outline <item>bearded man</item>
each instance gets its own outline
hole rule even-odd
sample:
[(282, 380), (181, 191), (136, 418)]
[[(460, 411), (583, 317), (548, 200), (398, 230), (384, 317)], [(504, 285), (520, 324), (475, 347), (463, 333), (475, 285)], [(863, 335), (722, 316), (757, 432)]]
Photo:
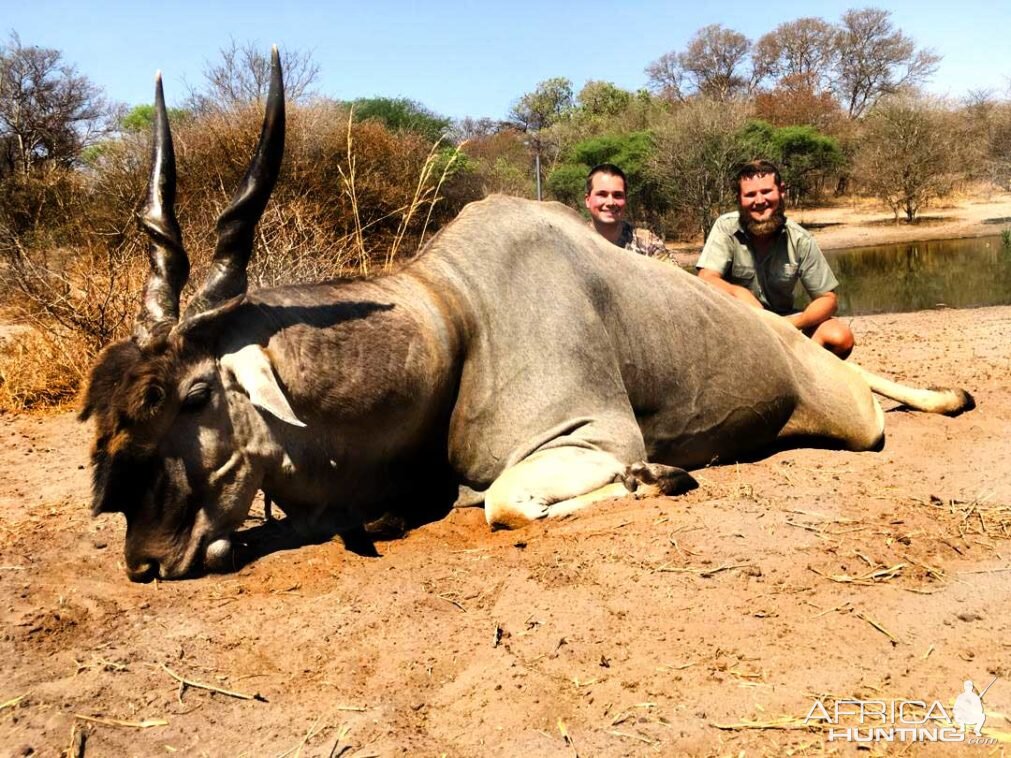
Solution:
[[(837, 309), (836, 289), (838, 282), (814, 239), (808, 232), (785, 216), (785, 190), (778, 168), (770, 161), (756, 160), (743, 165), (735, 177), (739, 210), (719, 216), (712, 229), (697, 264), (699, 277), (725, 293), (755, 307), (775, 312), (816, 342), (845, 360), (854, 347), (854, 336), (847, 325), (833, 317)], [(794, 305), (794, 289), (798, 279), (812, 300), (802, 311)]]

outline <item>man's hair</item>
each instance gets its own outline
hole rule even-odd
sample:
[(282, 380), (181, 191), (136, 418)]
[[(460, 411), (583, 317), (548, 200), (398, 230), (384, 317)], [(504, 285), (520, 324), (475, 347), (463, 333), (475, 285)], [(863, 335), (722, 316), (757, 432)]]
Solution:
[(621, 177), (626, 193), (628, 184), (625, 173), (617, 165), (610, 163), (602, 163), (594, 166), (587, 175), (586, 182), (586, 194), (589, 195), (592, 190), (593, 177), (597, 174), (603, 174), (613, 176)]
[(756, 176), (773, 174), (777, 185), (783, 185), (782, 177), (778, 168), (775, 164), (770, 161), (763, 159), (755, 159), (740, 166), (734, 178), (732, 185), (735, 193), (739, 194), (741, 184), (742, 180), (752, 178)]

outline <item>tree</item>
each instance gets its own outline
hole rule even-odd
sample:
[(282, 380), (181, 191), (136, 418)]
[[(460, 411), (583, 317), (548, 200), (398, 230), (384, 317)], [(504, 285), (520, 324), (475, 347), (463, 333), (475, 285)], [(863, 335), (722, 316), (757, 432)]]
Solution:
[(756, 85), (755, 70), (748, 65), (751, 42), (747, 37), (720, 24), (713, 24), (698, 30), (683, 52), (666, 54), (646, 68), (650, 88), (673, 101), (684, 99), (686, 94), (697, 94), (711, 99), (725, 101), (751, 93)]
[(681, 63), (688, 79), (699, 94), (717, 100), (725, 101), (742, 94), (749, 94), (755, 86), (746, 65), (751, 47), (751, 43), (746, 36), (715, 23), (700, 29), (693, 38), (681, 58)]
[(12, 32), (6, 45), (0, 46), (0, 177), (18, 172), (27, 177), (37, 166), (44, 164), (68, 166), (75, 162), (83, 149), (107, 135), (112, 129), (112, 109), (105, 100), (100, 89), (76, 71), (75, 67), (64, 62), (58, 50), (23, 45), (17, 33)]
[(695, 230), (706, 236), (718, 215), (736, 203), (730, 188), (730, 180), (737, 166), (750, 157), (741, 143), (739, 135), (745, 123), (745, 110), (741, 105), (705, 99), (697, 99), (684, 104), (673, 112), (654, 134), (655, 152), (648, 163), (650, 175), (657, 181), (674, 209), (690, 220)]
[(435, 142), (445, 136), (452, 122), (449, 118), (438, 115), (419, 102), (405, 98), (374, 97), (356, 99), (352, 104), (355, 121), (378, 120), (393, 132), (406, 131), (420, 134), (431, 142)]
[(932, 199), (946, 195), (962, 173), (964, 144), (968, 141), (960, 135), (954, 114), (932, 101), (895, 96), (880, 102), (867, 116), (856, 162), (858, 176), (866, 187), (890, 207), (898, 220), (900, 212), (904, 213), (907, 221), (911, 223), (921, 208)]
[[(220, 59), (215, 62), (208, 61), (203, 72), (204, 86), (202, 90), (190, 88), (189, 107), (199, 112), (211, 111), (251, 102), (261, 103), (265, 100), (269, 86), (271, 66), (270, 53), (250, 42), (240, 46), (232, 39), (229, 46), (219, 49)], [(285, 95), (288, 102), (301, 102), (311, 96), (310, 88), (318, 76), (319, 66), (312, 58), (311, 53), (285, 49), (279, 52), (284, 73)]]
[(968, 142), (971, 153), (970, 173), (973, 177), (989, 182), (992, 186), (1005, 190), (1011, 188), (1011, 101), (997, 101), (989, 90), (974, 90), (967, 95), (963, 110), (971, 132)]
[(673, 51), (664, 54), (658, 59), (647, 66), (645, 72), (647, 76), (649, 89), (671, 102), (681, 101), (685, 99), (684, 88), (685, 72), (681, 66), (679, 53)]
[(627, 110), (633, 100), (633, 94), (607, 81), (591, 81), (587, 82), (578, 94), (579, 107), (584, 115), (603, 117), (615, 116)]
[(779, 167), (784, 183), (789, 189), (792, 200), (799, 204), (818, 191), (825, 177), (839, 169), (846, 162), (838, 141), (810, 126), (795, 125), (776, 128), (766, 122), (754, 119), (748, 121), (739, 134), (739, 142), (749, 159), (763, 158), (774, 162)]
[(819, 92), (829, 87), (838, 52), (835, 42), (835, 27), (819, 18), (802, 18), (778, 26), (772, 31), (762, 36), (755, 44), (752, 55), (754, 68), (764, 77), (771, 77), (779, 83), (789, 80), (791, 89), (802, 89)]
[(917, 51), (914, 42), (892, 26), (889, 11), (872, 8), (846, 11), (835, 35), (835, 46), (837, 57), (837, 74), (834, 86), (837, 96), (851, 118), (859, 118), (884, 95), (893, 94), (921, 83), (930, 77), (936, 70), (940, 57), (929, 50)]
[(510, 126), (483, 136), (475, 134), (460, 149), (472, 160), (484, 194), (495, 192), (528, 197), (533, 194), (533, 178), (529, 170), (529, 153), (524, 141), (524, 134)]
[(504, 130), (513, 128), (511, 124), (486, 117), (477, 118), (465, 117), (452, 123), (449, 135), (452, 142), (459, 144), (471, 140), (487, 138)]
[(563, 77), (555, 77), (539, 83), (533, 92), (523, 94), (510, 110), (509, 118), (522, 132), (537, 132), (552, 125), (570, 113), (574, 106), (573, 90), (571, 81)]
[(773, 150), (793, 201), (801, 205), (812, 195), (818, 194), (824, 178), (844, 165), (843, 153), (837, 141), (810, 126), (796, 125), (779, 128), (772, 135)]
[[(119, 128), (124, 132), (134, 134), (150, 134), (154, 121), (155, 109), (153, 104), (144, 104), (135, 106), (124, 113), (119, 120)], [(171, 124), (178, 124), (192, 114), (183, 108), (168, 108), (167, 113)]]

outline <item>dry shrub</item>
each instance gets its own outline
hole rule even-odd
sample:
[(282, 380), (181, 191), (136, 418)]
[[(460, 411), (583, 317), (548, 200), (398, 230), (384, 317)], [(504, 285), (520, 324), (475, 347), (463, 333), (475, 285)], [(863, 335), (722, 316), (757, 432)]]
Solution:
[[(31, 335), (20, 334), (0, 358), (4, 378), (0, 408), (23, 409), (61, 403), (75, 393), (97, 351), (110, 341), (128, 336), (147, 273), (146, 240), (134, 221), (143, 201), (149, 166), (149, 142), (146, 136), (128, 135), (103, 147), (85, 171), (54, 169), (37, 177), (5, 179), (0, 186), (0, 301), (35, 329)], [(277, 186), (259, 227), (249, 275), (251, 288), (376, 272), (418, 252), (426, 237), (457, 214), (462, 205), (480, 195), (453, 152), (412, 133), (394, 133), (378, 122), (352, 123), (347, 109), (322, 101), (308, 106), (289, 106), (285, 159)], [(187, 118), (173, 125), (178, 173), (177, 212), (192, 265), (189, 288), (201, 283), (214, 249), (216, 220), (244, 175), (259, 135), (262, 110), (251, 107)]]
[[(301, 107), (289, 107), (285, 157), (279, 181), (258, 230), (258, 247), (249, 270), (253, 287), (317, 280), (382, 268), (394, 246), (408, 258), (419, 249), (427, 219), (429, 233), (456, 215), (462, 205), (478, 196), (474, 191), (462, 197), (448, 192), (459, 180), (451, 174), (436, 199), (432, 195), (442, 175), (443, 154), (422, 136), (408, 132), (394, 133), (375, 120), (349, 125), (349, 111), (333, 103), (321, 102)], [(212, 114), (174, 127), (179, 177), (178, 214), (193, 267), (191, 280), (199, 282), (213, 251), (215, 221), (244, 174), (258, 137), (261, 111), (252, 107), (230, 112)], [(419, 194), (419, 177), (426, 178)], [(435, 210), (427, 214), (433, 198)]]
[(476, 169), (475, 173), (479, 180), (484, 194), (495, 192), (522, 196), (533, 197), (535, 193), (535, 186), (532, 174), (532, 159), (529, 149), (524, 143), (524, 134), (514, 129), (507, 129), (496, 133), (471, 139), (461, 148), (473, 161)]
[(90, 364), (87, 348), (77, 343), (76, 335), (68, 334), (60, 337), (31, 328), (0, 342), (0, 411), (18, 411), (39, 409), (58, 406), (67, 402), (73, 397)]

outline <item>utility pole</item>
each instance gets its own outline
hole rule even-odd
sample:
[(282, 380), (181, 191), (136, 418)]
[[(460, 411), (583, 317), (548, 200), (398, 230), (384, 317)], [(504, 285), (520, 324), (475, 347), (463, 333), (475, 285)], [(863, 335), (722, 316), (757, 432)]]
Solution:
[(541, 201), (542, 197), (541, 182), (540, 149), (540, 144), (538, 139), (535, 155), (536, 186), (536, 197), (537, 201)]

